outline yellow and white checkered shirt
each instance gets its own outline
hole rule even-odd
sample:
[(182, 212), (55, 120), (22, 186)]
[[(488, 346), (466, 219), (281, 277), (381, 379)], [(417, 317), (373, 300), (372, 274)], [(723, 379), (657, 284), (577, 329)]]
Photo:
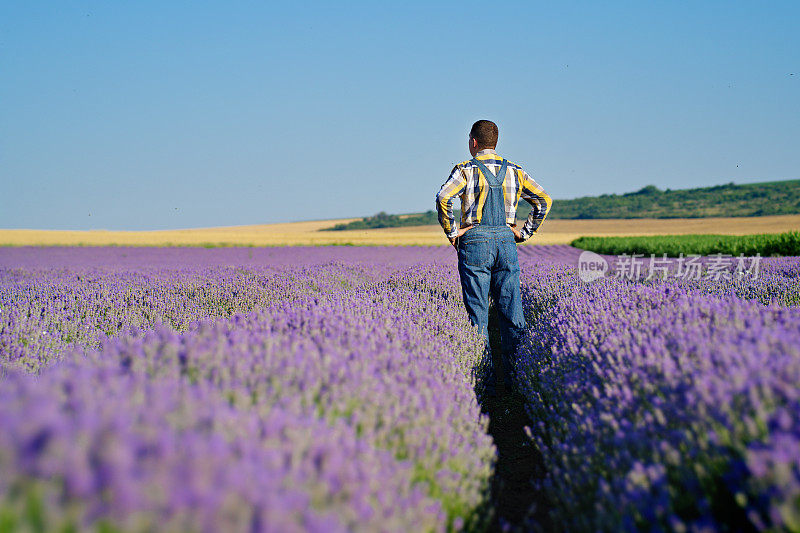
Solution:
[[(448, 238), (456, 237), (459, 229), (455, 224), (452, 207), (453, 198), (459, 195), (461, 202), (461, 227), (480, 223), (489, 185), (479, 169), (470, 159), (456, 165), (436, 196), (436, 204), (439, 222)], [(535, 234), (547, 215), (552, 204), (552, 198), (519, 166), (509, 161), (503, 187), (507, 223), (511, 225), (516, 223), (516, 211), (520, 197), (532, 205), (532, 209), (521, 231), (524, 240)], [(488, 167), (491, 172), (498, 173), (502, 164), (502, 158), (492, 149), (485, 149), (477, 152), (476, 157)]]

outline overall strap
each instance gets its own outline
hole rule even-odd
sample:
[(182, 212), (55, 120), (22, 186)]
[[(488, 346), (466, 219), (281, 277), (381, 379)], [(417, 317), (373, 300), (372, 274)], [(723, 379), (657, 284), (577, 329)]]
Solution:
[(503, 157), (501, 168), (496, 176), (492, 173), (484, 163), (476, 158), (471, 159), (478, 167), (480, 171), (484, 176), (490, 186), (502, 186), (506, 175), (508, 162)]

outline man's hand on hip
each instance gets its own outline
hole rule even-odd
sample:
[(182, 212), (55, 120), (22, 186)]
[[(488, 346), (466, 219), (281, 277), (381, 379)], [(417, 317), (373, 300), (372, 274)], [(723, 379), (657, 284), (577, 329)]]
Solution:
[(511, 225), (510, 228), (514, 234), (516, 243), (523, 243), (525, 239), (522, 237), (521, 232), (516, 226), (517, 225)]
[(472, 228), (472, 225), (470, 225), (459, 229), (456, 237), (453, 237), (449, 238), (449, 240), (452, 246), (457, 249), (457, 239), (461, 237), (464, 233), (471, 228)]

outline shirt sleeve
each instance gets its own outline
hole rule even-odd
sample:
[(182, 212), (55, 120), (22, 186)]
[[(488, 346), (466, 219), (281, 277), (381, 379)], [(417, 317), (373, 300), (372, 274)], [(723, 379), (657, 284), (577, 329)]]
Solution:
[(455, 223), (452, 206), (453, 198), (465, 190), (466, 180), (460, 168), (457, 164), (451, 172), (447, 180), (442, 186), (436, 196), (436, 206), (439, 222), (448, 238), (453, 238), (457, 236), (458, 232), (458, 228)]
[(544, 190), (541, 186), (534, 181), (525, 171), (520, 170), (520, 179), (521, 193), (520, 197), (528, 202), (532, 208), (521, 231), (522, 238), (526, 240), (536, 233), (547, 215), (552, 205), (552, 199)]

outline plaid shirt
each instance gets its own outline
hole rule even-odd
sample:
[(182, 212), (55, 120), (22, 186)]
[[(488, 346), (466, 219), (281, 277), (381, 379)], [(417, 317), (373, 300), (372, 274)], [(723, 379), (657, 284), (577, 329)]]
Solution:
[[(458, 232), (452, 210), (452, 201), (455, 196), (461, 196), (461, 227), (480, 222), (488, 188), (488, 183), (476, 165), (470, 159), (456, 165), (436, 196), (436, 203), (439, 222), (448, 238), (456, 237)], [(521, 231), (522, 239), (527, 239), (536, 233), (549, 211), (553, 200), (521, 167), (509, 161), (503, 187), (507, 222), (510, 226), (516, 223), (516, 211), (520, 197), (531, 204), (532, 209)], [(492, 173), (498, 173), (503, 159), (492, 149), (484, 149), (476, 153), (476, 158), (483, 162)]]

